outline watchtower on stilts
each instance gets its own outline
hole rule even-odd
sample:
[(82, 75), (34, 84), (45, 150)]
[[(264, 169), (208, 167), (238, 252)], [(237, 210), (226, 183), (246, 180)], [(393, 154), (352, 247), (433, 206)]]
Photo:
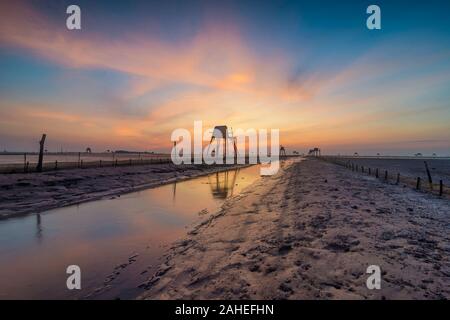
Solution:
[(210, 147), (216, 139), (219, 144), (222, 140), (223, 146), (223, 156), (225, 161), (227, 154), (227, 146), (230, 141), (233, 148), (233, 156), (236, 164), (237, 154), (238, 156), (238, 154), (236, 142), (236, 137), (233, 136), (232, 129), (228, 129), (226, 125), (222, 125), (218, 126), (215, 126), (213, 132), (208, 148), (208, 152)]

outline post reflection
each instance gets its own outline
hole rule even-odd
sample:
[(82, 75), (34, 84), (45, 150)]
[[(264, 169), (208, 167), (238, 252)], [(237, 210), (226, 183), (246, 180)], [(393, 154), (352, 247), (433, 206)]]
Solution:
[(41, 216), (42, 215), (38, 214), (36, 216), (36, 237), (39, 243), (42, 239), (42, 231), (41, 220)]
[(211, 190), (211, 192), (214, 198), (223, 199), (233, 195), (234, 188), (239, 171), (238, 169), (231, 170), (222, 172), (218, 172), (214, 174), (208, 176), (209, 183)]
[(176, 189), (177, 183), (176, 180), (173, 184), (173, 187), (172, 191), (173, 193), (172, 200), (174, 204), (176, 200)]

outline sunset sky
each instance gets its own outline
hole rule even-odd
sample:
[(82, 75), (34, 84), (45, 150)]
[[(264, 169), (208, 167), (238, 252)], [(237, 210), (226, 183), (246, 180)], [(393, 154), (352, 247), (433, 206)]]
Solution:
[[(61, 149), (76, 151), (90, 147), (95, 151), (114, 149), (169, 151), (170, 135), (175, 128), (192, 129), (194, 120), (202, 120), (205, 127), (223, 124), (242, 129), (279, 128), (281, 142), (289, 150), (305, 151), (318, 145), (327, 153), (343, 153), (408, 155), (416, 153), (450, 155), (450, 1), (444, 1), (209, 1), (79, 1), (10, 1), (0, 0), (0, 150), (19, 151), (35, 151), (41, 133), (48, 133), (48, 151)], [(379, 4), (382, 14), (382, 30), (367, 30), (366, 25), (366, 7), (371, 4)], [(82, 31), (66, 29), (66, 7), (78, 3), (82, 12)]]

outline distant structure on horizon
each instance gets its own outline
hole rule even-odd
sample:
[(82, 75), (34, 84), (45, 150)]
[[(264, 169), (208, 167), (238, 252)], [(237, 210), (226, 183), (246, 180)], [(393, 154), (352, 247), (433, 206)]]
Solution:
[(286, 153), (285, 148), (284, 146), (280, 145), (280, 149), (279, 156), (282, 157), (282, 156), (286, 157)]
[(316, 147), (314, 148), (309, 150), (308, 155), (311, 156), (321, 156), (321, 152), (320, 148)]
[(227, 153), (227, 141), (231, 141), (233, 147), (234, 157), (236, 158), (238, 155), (238, 153), (236, 141), (236, 137), (233, 136), (232, 128), (228, 129), (229, 128), (225, 125), (214, 126), (213, 133), (208, 148), (208, 152), (209, 154), (209, 149), (214, 140), (217, 140), (219, 144), (220, 143), (219, 139), (223, 141), (223, 150), (224, 158), (226, 157)]

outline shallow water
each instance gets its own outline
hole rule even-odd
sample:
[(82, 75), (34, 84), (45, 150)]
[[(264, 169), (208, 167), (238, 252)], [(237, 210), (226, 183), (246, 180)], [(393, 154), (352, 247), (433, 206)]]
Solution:
[[(0, 299), (76, 299), (88, 297), (94, 299), (133, 298), (142, 291), (136, 287), (148, 278), (157, 267), (163, 253), (172, 242), (183, 237), (190, 226), (206, 216), (217, 211), (226, 198), (238, 193), (253, 182), (259, 177), (259, 166), (251, 166), (246, 168), (224, 172), (129, 194), (112, 199), (107, 199), (48, 211), (40, 214), (0, 221)], [(81, 269), (81, 290), (68, 290), (66, 286), (66, 268), (70, 265), (78, 265)], [(116, 275), (106, 288), (103, 284), (115, 271)], [(135, 261), (128, 259), (135, 254), (139, 254)], [(114, 268), (122, 263), (124, 267)]]
[[(60, 162), (58, 163), (71, 162), (75, 163), (82, 159), (85, 163), (91, 161), (96, 162), (100, 160), (105, 161), (113, 161), (116, 159), (120, 161), (125, 160), (134, 159), (168, 158), (168, 155), (150, 154), (126, 153), (94, 153), (90, 154), (86, 153), (81, 153), (80, 156), (75, 153), (70, 153), (68, 154), (45, 154), (43, 158), (43, 163), (53, 163), (56, 161)], [(0, 165), (4, 166), (13, 164), (20, 165), (26, 163), (27, 161), (31, 164), (36, 164), (38, 161), (38, 154), (27, 154), (25, 158), (23, 154), (0, 154)]]

